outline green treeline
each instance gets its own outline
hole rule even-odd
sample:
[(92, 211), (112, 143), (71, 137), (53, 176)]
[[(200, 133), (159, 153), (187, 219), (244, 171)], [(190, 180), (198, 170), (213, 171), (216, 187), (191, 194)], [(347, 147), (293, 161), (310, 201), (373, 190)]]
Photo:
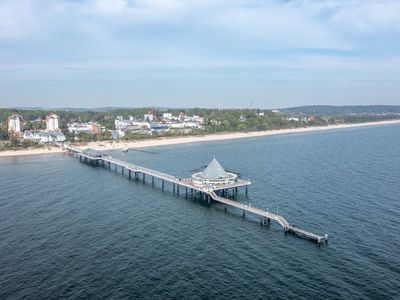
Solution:
[[(148, 138), (153, 138), (159, 136), (169, 136), (202, 134), (222, 132), (245, 131), (257, 131), (274, 129), (291, 128), (320, 125), (367, 122), (400, 118), (400, 114), (391, 112), (385, 114), (365, 113), (366, 109), (354, 109), (358, 112), (362, 111), (362, 114), (350, 113), (348, 106), (343, 114), (337, 113), (325, 114), (329, 111), (337, 112), (342, 110), (316, 106), (314, 109), (308, 107), (285, 109), (280, 112), (274, 112), (270, 110), (250, 109), (204, 109), (200, 108), (182, 109), (123, 108), (98, 111), (92, 110), (74, 110), (0, 109), (0, 140), (9, 140), (7, 118), (13, 114), (19, 114), (25, 119), (24, 128), (30, 130), (45, 129), (45, 118), (48, 113), (56, 113), (60, 118), (60, 128), (64, 133), (69, 141), (77, 141), (81, 142), (111, 140), (111, 130), (115, 129), (114, 122), (118, 115), (126, 119), (131, 116), (137, 119), (143, 119), (143, 115), (151, 111), (160, 120), (163, 113), (170, 113), (174, 116), (184, 113), (188, 116), (196, 115), (204, 118), (204, 129), (192, 131), (182, 130), (175, 130), (151, 135), (129, 134), (123, 138), (129, 140)], [(82, 134), (76, 135), (68, 133), (67, 124), (77, 122), (91, 122), (97, 122), (109, 131), (98, 134)]]

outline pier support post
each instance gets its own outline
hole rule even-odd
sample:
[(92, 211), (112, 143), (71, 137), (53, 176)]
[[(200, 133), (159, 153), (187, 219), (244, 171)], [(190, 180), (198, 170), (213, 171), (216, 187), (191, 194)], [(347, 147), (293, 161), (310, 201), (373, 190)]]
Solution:
[(152, 176), (152, 186), (154, 186), (154, 176)]
[(117, 172), (117, 164), (115, 164), (115, 172)]
[(130, 171), (129, 169), (128, 174), (129, 179), (131, 179), (131, 169)]
[(227, 207), (225, 205), (224, 207), (224, 211), (226, 214), (227, 210)]
[(187, 200), (188, 196), (188, 189), (189, 188), (185, 187), (185, 197)]
[(246, 185), (245, 190), (245, 194), (247, 198), (248, 195), (248, 187)]
[(143, 183), (145, 183), (145, 173), (143, 173)]
[(179, 184), (177, 184), (177, 195), (179, 195)]
[(108, 167), (110, 170), (111, 166), (111, 163), (109, 161), (108, 163)]
[(243, 210), (242, 217), (244, 218), (246, 214), (246, 212), (247, 211)]
[(135, 180), (138, 181), (139, 179), (138, 173), (136, 171), (135, 173)]
[(121, 167), (122, 175), (124, 175), (124, 167), (123, 166)]
[(164, 179), (162, 179), (162, 191), (164, 191)]

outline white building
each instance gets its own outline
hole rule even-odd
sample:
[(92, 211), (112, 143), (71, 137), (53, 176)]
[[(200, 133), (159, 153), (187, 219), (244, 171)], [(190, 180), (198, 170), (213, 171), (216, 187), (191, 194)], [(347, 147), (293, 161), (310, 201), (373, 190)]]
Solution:
[(172, 119), (172, 114), (170, 113), (163, 113), (163, 116), (161, 116), (165, 119)]
[(214, 158), (209, 164), (203, 172), (196, 173), (192, 175), (193, 184), (198, 187), (202, 187), (217, 188), (221, 186), (235, 183), (237, 181), (238, 175), (230, 172), (226, 172), (216, 159)]
[(92, 124), (90, 123), (73, 123), (68, 125), (68, 131), (71, 133), (77, 134), (82, 133), (90, 133), (92, 130)]
[(151, 113), (147, 113), (149, 114), (144, 114), (144, 120), (146, 121), (153, 122), (154, 119), (154, 115)]
[(46, 116), (46, 130), (49, 131), (54, 131), (59, 129), (59, 119), (58, 115), (54, 114), (50, 114)]
[(150, 123), (146, 122), (137, 121), (127, 120), (117, 120), (119, 119), (115, 120), (115, 129), (118, 130), (128, 131), (143, 130), (150, 130)]
[(8, 131), (10, 132), (17, 133), (21, 133), (21, 132), (23, 129), (23, 117), (19, 115), (13, 115), (8, 118)]
[(289, 121), (293, 121), (297, 122), (300, 121), (299, 117), (287, 117), (286, 120)]
[(194, 122), (199, 124), (203, 124), (204, 122), (204, 118), (199, 116), (194, 115), (192, 116), (188, 116), (184, 117), (184, 122)]
[(23, 138), (29, 140), (33, 140), (37, 142), (43, 143), (54, 142), (62, 142), (66, 139), (64, 135), (61, 131), (57, 130), (55, 131), (25, 131), (23, 135)]
[(200, 129), (204, 128), (199, 124), (194, 122), (183, 122), (179, 123), (171, 123), (167, 124), (169, 128), (174, 129), (180, 129), (187, 128), (196, 129)]

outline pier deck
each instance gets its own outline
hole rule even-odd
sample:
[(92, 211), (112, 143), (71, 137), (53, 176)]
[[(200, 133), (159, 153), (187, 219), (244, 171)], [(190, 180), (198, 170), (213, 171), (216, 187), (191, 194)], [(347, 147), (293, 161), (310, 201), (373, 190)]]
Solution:
[(162, 181), (162, 186), (164, 190), (164, 181), (172, 183), (175, 191), (175, 187), (177, 188), (177, 192), (179, 195), (179, 186), (199, 192), (203, 197), (207, 196), (215, 201), (231, 207), (239, 209), (243, 211), (243, 215), (247, 212), (259, 216), (264, 224), (269, 223), (271, 219), (282, 226), (285, 232), (289, 232), (316, 242), (319, 244), (324, 241), (327, 241), (327, 235), (321, 236), (315, 234), (291, 225), (289, 223), (283, 216), (267, 211), (223, 197), (217, 194), (221, 190), (235, 189), (245, 186), (247, 192), (247, 185), (251, 185), (250, 181), (239, 179), (233, 184), (226, 185), (217, 188), (201, 187), (194, 185), (191, 178), (179, 178), (168, 174), (144, 167), (130, 163), (108, 156), (102, 155), (98, 157), (91, 155), (80, 149), (66, 145), (56, 143), (56, 145), (61, 147), (65, 150), (76, 155), (81, 159), (84, 159), (97, 164), (99, 163), (105, 166), (107, 164), (110, 169), (112, 164), (115, 168), (120, 167), (123, 174), (125, 169), (129, 174), (130, 178), (133, 171), (137, 180), (138, 178), (138, 174), (142, 174), (144, 182), (146, 176), (152, 177), (152, 181), (154, 185), (154, 178), (157, 178)]

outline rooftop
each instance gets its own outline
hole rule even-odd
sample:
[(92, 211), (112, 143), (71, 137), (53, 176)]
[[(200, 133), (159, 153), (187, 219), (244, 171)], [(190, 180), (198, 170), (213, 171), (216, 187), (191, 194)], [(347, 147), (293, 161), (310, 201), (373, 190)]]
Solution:
[(229, 177), (229, 176), (222, 166), (221, 167), (220, 163), (214, 158), (209, 164), (203, 172), (201, 173), (202, 177), (210, 179), (215, 179)]

